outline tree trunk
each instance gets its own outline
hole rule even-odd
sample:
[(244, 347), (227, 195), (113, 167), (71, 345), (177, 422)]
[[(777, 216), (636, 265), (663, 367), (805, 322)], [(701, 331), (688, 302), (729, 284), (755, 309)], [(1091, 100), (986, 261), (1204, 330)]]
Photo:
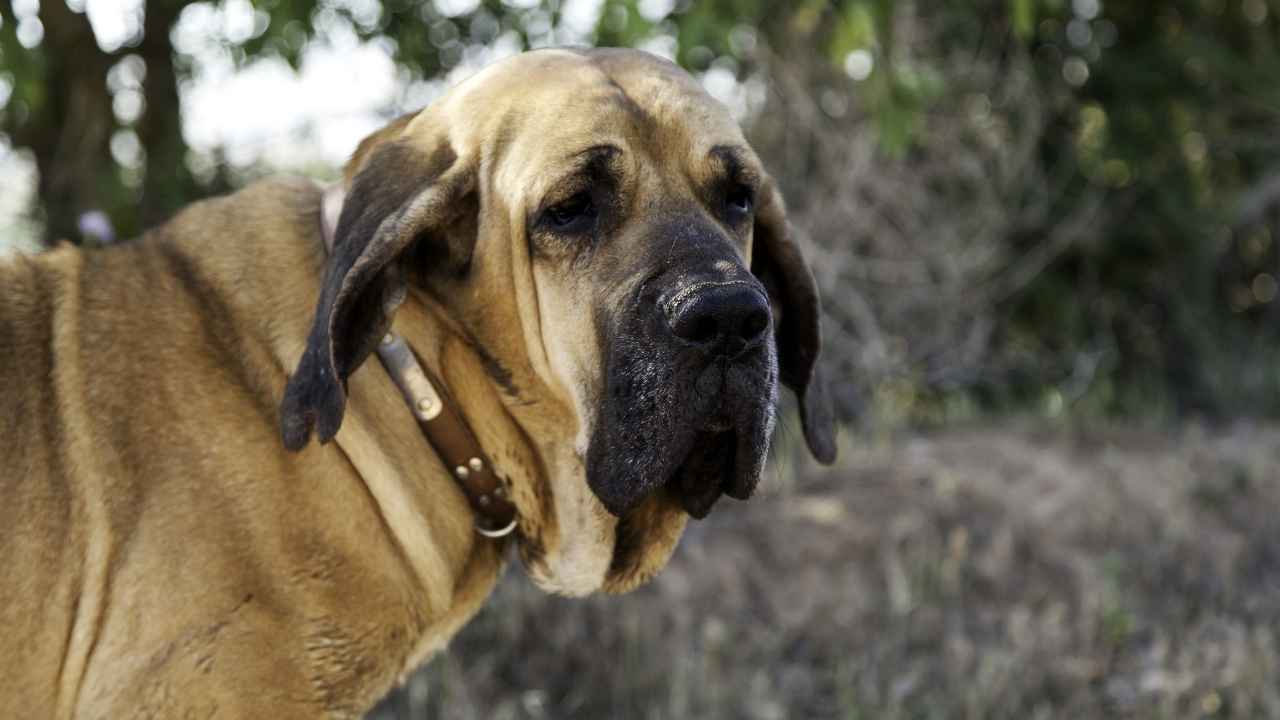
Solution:
[(32, 110), (25, 123), (15, 131), (15, 144), (30, 148), (35, 155), (39, 177), (38, 191), (46, 216), (45, 239), (51, 245), (63, 239), (79, 243), (78, 219), (82, 213), (96, 209), (106, 210), (114, 205), (110, 200), (121, 183), (109, 149), (114, 120), (106, 78), (114, 59), (99, 49), (86, 16), (70, 11), (64, 2), (43, 2), (40, 13), (46, 32), (42, 48), (45, 58), (44, 86), (49, 92), (46, 101)]
[(183, 7), (190, 3), (171, 0), (153, 0), (147, 3), (143, 42), (137, 50), (146, 64), (145, 95), (145, 110), (137, 125), (139, 138), (146, 153), (145, 172), (139, 211), (141, 230), (163, 222), (185, 204), (199, 196), (200, 192), (186, 164), (187, 147), (182, 132), (178, 82), (170, 33)]

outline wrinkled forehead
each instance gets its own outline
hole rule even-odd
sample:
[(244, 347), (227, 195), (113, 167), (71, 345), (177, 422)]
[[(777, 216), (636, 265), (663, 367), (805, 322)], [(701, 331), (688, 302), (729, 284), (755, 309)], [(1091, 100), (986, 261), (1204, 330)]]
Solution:
[(457, 122), (467, 122), (478, 134), (474, 142), (491, 145), (484, 154), (491, 158), (495, 185), (527, 197), (540, 196), (565, 173), (572, 172), (583, 156), (596, 147), (617, 147), (634, 162), (657, 161), (668, 165), (683, 157), (692, 163), (711, 156), (714, 147), (747, 147), (738, 126), (723, 105), (709, 96), (695, 79), (673, 64), (639, 51), (619, 50), (566, 51), (548, 50), (524, 54), (490, 67), (460, 86), (451, 101)]

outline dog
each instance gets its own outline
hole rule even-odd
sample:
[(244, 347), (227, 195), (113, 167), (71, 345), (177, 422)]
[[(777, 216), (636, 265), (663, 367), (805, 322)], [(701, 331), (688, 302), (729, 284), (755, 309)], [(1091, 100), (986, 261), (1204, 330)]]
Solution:
[[(0, 263), (0, 562), (0, 717), (357, 717), (446, 642), (479, 608), (497, 580), (506, 546), (514, 545), (531, 578), (546, 591), (568, 595), (629, 591), (664, 567), (689, 517), (702, 518), (722, 495), (745, 500), (757, 486), (774, 425), (779, 383), (795, 391), (805, 440), (816, 458), (829, 464), (835, 456), (831, 411), (817, 371), (820, 307), (814, 279), (788, 232), (782, 196), (728, 112), (679, 67), (637, 50), (552, 50), (528, 52), (487, 67), (421, 112), (401, 117), (363, 141), (332, 190), (305, 179), (268, 179), (229, 196), (196, 203), (138, 240), (99, 250), (64, 248)], [(397, 338), (483, 455), (451, 469), (375, 350)], [(514, 517), (512, 534), (476, 533), (477, 507), (460, 481), (487, 462)]]

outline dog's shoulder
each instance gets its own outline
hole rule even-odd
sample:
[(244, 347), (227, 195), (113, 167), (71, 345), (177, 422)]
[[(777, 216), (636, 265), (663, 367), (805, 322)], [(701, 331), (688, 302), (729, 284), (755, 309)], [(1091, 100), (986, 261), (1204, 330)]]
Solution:
[(186, 207), (166, 223), (151, 231), (147, 235), (170, 239), (203, 240), (223, 244), (230, 240), (245, 241), (279, 241), (285, 236), (313, 234), (319, 230), (318, 214), (323, 188), (311, 179), (293, 176), (279, 176), (258, 180), (230, 194), (198, 201)]

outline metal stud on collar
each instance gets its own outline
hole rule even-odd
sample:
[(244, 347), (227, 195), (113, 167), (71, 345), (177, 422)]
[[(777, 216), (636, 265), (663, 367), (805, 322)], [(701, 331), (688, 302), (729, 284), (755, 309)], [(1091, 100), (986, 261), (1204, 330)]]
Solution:
[(468, 460), (467, 465), (459, 465), (454, 469), (454, 473), (457, 478), (461, 480), (467, 479), (471, 473), (480, 473), (484, 468), (484, 463), (479, 457), (473, 457)]
[(416, 406), (418, 414), (426, 418), (435, 416), (436, 402), (431, 398), (425, 397), (418, 400)]
[(402, 337), (389, 331), (382, 338), (378, 352), (384, 363), (392, 373), (393, 377), (417, 418), (423, 421), (431, 421), (439, 416), (443, 408), (443, 403), (439, 394), (418, 363), (412, 359), (412, 354)]

